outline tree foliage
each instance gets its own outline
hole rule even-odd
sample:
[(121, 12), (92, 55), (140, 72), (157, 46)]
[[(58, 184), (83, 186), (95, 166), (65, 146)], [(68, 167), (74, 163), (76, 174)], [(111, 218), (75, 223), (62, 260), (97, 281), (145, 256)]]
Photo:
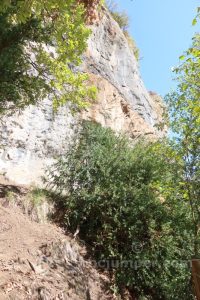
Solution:
[(79, 235), (89, 246), (98, 261), (105, 260), (105, 267), (108, 262), (119, 262), (118, 267), (109, 270), (114, 278), (115, 284), (122, 293), (123, 289), (127, 288), (131, 294), (138, 297), (143, 296), (153, 300), (160, 299), (192, 299), (190, 288), (190, 272), (186, 259), (191, 256), (191, 246), (189, 233), (191, 228), (190, 218), (185, 218), (187, 207), (184, 202), (178, 203), (174, 197), (163, 201), (161, 188), (166, 177), (170, 181), (173, 174), (162, 153), (159, 154), (159, 145), (151, 145), (139, 143), (132, 147), (127, 139), (121, 136), (117, 137), (110, 129), (106, 129), (96, 124), (85, 123), (77, 141), (65, 156), (61, 157), (49, 172), (48, 181), (53, 189), (60, 193), (62, 209), (65, 213), (65, 223), (68, 229), (74, 232), (80, 227)]
[(78, 5), (75, 0), (58, 0), (60, 1), (50, 0), (42, 1), (36, 0), (32, 1), (20, 0), (11, 1), (3, 0), (0, 5), (0, 24), (1, 28), (0, 39), (0, 110), (3, 111), (9, 108), (22, 107), (30, 103), (34, 103), (41, 98), (44, 98), (47, 94), (51, 94), (53, 98), (54, 107), (61, 105), (67, 101), (70, 101), (79, 107), (85, 106), (87, 99), (95, 98), (95, 89), (87, 86), (88, 75), (78, 71), (77, 67), (81, 62), (80, 56), (86, 48), (86, 44), (90, 31), (85, 25), (84, 20), (84, 5)]
[(167, 96), (166, 98), (169, 108), (171, 119), (171, 128), (174, 133), (174, 137), (172, 142), (172, 146), (176, 153), (173, 159), (177, 169), (179, 172), (179, 184), (175, 190), (180, 199), (188, 204), (188, 209), (190, 208), (193, 224), (193, 233), (191, 237), (194, 245), (193, 254), (196, 258), (200, 256), (200, 36), (198, 33), (193, 39), (193, 44), (184, 55), (180, 57), (181, 64), (175, 70), (177, 75), (178, 85), (177, 91)]

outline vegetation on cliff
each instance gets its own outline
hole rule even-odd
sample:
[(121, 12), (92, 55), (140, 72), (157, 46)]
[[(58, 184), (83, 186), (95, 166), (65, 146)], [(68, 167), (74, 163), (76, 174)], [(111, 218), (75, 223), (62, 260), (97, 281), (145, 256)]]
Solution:
[(112, 16), (122, 30), (128, 42), (130, 48), (133, 52), (138, 62), (140, 58), (140, 53), (139, 49), (136, 44), (135, 40), (133, 38), (130, 34), (128, 30), (130, 21), (129, 18), (128, 14), (124, 11), (122, 11), (118, 10), (116, 2), (111, 0), (107, 0), (106, 2), (105, 0), (105, 4)]

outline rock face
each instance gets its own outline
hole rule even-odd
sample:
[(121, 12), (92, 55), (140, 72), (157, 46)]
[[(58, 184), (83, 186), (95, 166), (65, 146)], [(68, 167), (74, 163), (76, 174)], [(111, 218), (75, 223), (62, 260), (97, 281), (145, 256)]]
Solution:
[(155, 127), (156, 124), (162, 121), (162, 115), (164, 111), (164, 106), (160, 98), (149, 94), (145, 88), (139, 73), (137, 61), (127, 42), (126, 38), (116, 22), (112, 18), (106, 10), (102, 11), (99, 23), (91, 26), (92, 30), (91, 36), (88, 42), (88, 49), (84, 55), (82, 69), (90, 74), (91, 82), (97, 86), (99, 91), (97, 101), (86, 110), (74, 116), (71, 115), (68, 106), (62, 107), (55, 115), (53, 112), (50, 99), (46, 99), (36, 106), (27, 107), (24, 111), (16, 113), (11, 116), (4, 116), (0, 121), (0, 175), (18, 184), (38, 184), (41, 180), (45, 168), (50, 164), (57, 155), (61, 154), (67, 149), (75, 131), (79, 120), (84, 119), (94, 120), (100, 123), (104, 126), (110, 126), (114, 131), (127, 133), (130, 137), (134, 138), (147, 135), (151, 137), (163, 136), (165, 131), (158, 131)]
[(139, 72), (138, 63), (132, 51), (129, 46), (128, 41), (116, 22), (112, 18), (106, 10), (105, 10), (102, 18), (97, 26), (93, 26), (92, 30), (93, 34), (89, 40), (88, 50), (85, 57), (85, 68), (88, 72), (99, 75), (108, 81), (112, 85), (113, 85), (121, 96), (129, 105), (131, 109), (139, 114), (149, 126), (154, 126), (158, 119), (158, 115), (154, 109), (154, 104), (144, 85)]
[(31, 106), (27, 108), (22, 112), (9, 117), (5, 116), (0, 122), (0, 174), (14, 183), (33, 185), (41, 181), (41, 177), (44, 173), (43, 169), (53, 162), (52, 161), (55, 156), (63, 153), (69, 143), (74, 131), (74, 126), (76, 123), (76, 119), (72, 117), (67, 107), (62, 107), (56, 116), (53, 113), (50, 99), (46, 99), (39, 106)]

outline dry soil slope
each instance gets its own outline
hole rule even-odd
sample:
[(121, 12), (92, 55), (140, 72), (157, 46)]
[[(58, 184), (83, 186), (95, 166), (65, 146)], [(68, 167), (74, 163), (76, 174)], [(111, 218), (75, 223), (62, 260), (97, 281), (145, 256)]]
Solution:
[(0, 277), (0, 300), (9, 299), (17, 300), (52, 299), (75, 299), (79, 300), (86, 299), (90, 299), (94, 300), (101, 299), (112, 299), (105, 290), (105, 287), (108, 283), (106, 277), (98, 273), (89, 261), (84, 260), (85, 251), (84, 248), (78, 245), (77, 241), (65, 235), (60, 228), (52, 224), (41, 224), (31, 221), (28, 217), (23, 214), (19, 208), (10, 204), (1, 192), (0, 188)]

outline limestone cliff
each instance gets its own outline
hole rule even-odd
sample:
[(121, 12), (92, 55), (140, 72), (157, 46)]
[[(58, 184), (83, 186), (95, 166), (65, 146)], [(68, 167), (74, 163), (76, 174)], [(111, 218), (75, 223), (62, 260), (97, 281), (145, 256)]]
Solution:
[(100, 21), (91, 26), (92, 32), (91, 36), (88, 42), (88, 49), (84, 56), (82, 68), (90, 74), (90, 79), (98, 88), (98, 100), (86, 110), (72, 116), (67, 105), (59, 109), (56, 115), (53, 112), (50, 99), (46, 99), (36, 106), (30, 106), (21, 112), (17, 112), (11, 116), (3, 116), (0, 122), (0, 174), (6, 178), (19, 184), (34, 184), (40, 182), (40, 178), (43, 173), (46, 166), (52, 162), (55, 156), (63, 153), (67, 148), (80, 119), (89, 119), (94, 120), (119, 132), (127, 133), (130, 137), (135, 138), (146, 135), (154, 137), (163, 135), (165, 131), (158, 131), (155, 126), (158, 122), (162, 121), (162, 114), (164, 110), (164, 106), (159, 97), (153, 97), (148, 93), (140, 76), (137, 61), (122, 31), (107, 11), (104, 8)]

